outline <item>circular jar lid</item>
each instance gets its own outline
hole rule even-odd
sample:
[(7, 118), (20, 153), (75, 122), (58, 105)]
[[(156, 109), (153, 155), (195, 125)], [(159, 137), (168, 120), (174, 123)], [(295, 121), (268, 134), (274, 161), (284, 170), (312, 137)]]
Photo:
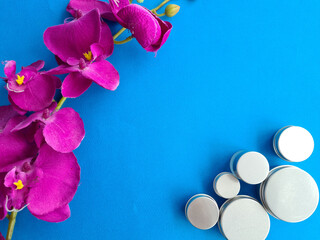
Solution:
[(291, 126), (286, 128), (280, 133), (279, 138), (277, 144), (278, 149), (281, 155), (286, 159), (293, 162), (300, 162), (305, 160), (310, 157), (313, 151), (314, 147), (314, 141), (312, 135), (305, 129), (301, 127), (295, 126)]
[(268, 161), (262, 154), (257, 152), (251, 151), (252, 152), (247, 152), (242, 155), (239, 159), (236, 166), (237, 173), (241, 179), (245, 182), (249, 184), (258, 184), (264, 181), (268, 175), (269, 171), (269, 165)]
[(213, 198), (208, 195), (204, 194), (198, 194), (190, 198), (186, 205), (185, 210), (186, 217), (193, 226), (199, 229), (206, 230), (212, 228), (217, 222), (219, 218), (219, 210), (218, 206), (216, 202)]
[(299, 168), (292, 166), (288, 166), (286, 167), (278, 168), (272, 171), (270, 175), (264, 184), (262, 194), (263, 201), (270, 213), (281, 220), (288, 222), (300, 222), (311, 216), (317, 207), (319, 199), (319, 191), (316, 183), (312, 177), (306, 172)]
[(221, 209), (220, 215), (219, 226), (221, 233), (229, 240), (265, 240), (269, 232), (270, 226), (270, 221), (269, 216), (265, 210), (259, 202), (252, 198), (248, 196), (238, 196), (237, 198), (231, 199), (224, 203)]
[(215, 190), (216, 194), (223, 198), (229, 199), (234, 197), (237, 196), (240, 190), (240, 183), (238, 179), (231, 173), (227, 172), (222, 172), (215, 177), (213, 184), (214, 192)]

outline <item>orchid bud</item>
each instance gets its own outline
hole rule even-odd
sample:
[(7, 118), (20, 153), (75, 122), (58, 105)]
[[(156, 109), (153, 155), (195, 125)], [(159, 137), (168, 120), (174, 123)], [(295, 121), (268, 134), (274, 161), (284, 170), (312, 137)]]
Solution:
[(179, 11), (180, 10), (180, 6), (179, 6), (175, 4), (170, 4), (165, 8), (165, 12), (166, 16), (171, 17), (175, 16)]

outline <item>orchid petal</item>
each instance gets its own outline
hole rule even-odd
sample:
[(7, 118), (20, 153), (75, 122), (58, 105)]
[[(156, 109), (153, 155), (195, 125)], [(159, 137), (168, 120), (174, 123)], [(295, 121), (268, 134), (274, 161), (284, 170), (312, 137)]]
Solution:
[(47, 48), (65, 62), (66, 62), (69, 57), (73, 57), (78, 59), (83, 58), (83, 54), (89, 51), (89, 47), (90, 45), (99, 41), (100, 33), (100, 28), (98, 27), (100, 23), (100, 17), (98, 11), (95, 9), (86, 14), (77, 20), (74, 20), (68, 23), (51, 27), (46, 30), (44, 34), (44, 41)]
[(52, 75), (57, 75), (66, 74), (71, 72), (75, 72), (79, 70), (75, 67), (66, 65), (60, 65), (57, 67), (52, 69), (45, 72), (45, 74)]
[(60, 222), (64, 221), (69, 218), (71, 214), (69, 205), (66, 205), (64, 206), (46, 214), (42, 215), (33, 215), (36, 217), (44, 221), (51, 222)]
[(63, 108), (57, 112), (48, 119), (44, 128), (43, 133), (45, 140), (53, 149), (59, 152), (66, 153), (70, 152), (77, 148), (80, 144), (85, 134), (84, 126), (83, 122), (78, 113), (71, 108)]
[[(0, 220), (2, 220), (6, 217), (7, 213), (5, 203), (6, 205), (6, 193), (7, 189), (4, 185), (4, 180), (6, 173), (0, 173)], [(1, 234), (0, 236), (0, 240), (1, 240)]]
[(105, 88), (110, 90), (114, 90), (118, 87), (119, 83), (119, 74), (112, 64), (105, 60), (101, 60), (101, 61), (91, 63), (89, 66), (82, 71), (83, 76), (89, 79), (90, 79), (99, 85)]
[(149, 46), (156, 40), (160, 37), (161, 32), (159, 31), (160, 27), (159, 23), (153, 16), (150, 11), (139, 5), (135, 4), (130, 4), (120, 10), (116, 15), (125, 23), (124, 27), (128, 28), (132, 34), (137, 40), (142, 47), (145, 48)]
[(67, 59), (67, 64), (71, 66), (79, 65), (80, 61), (79, 59), (72, 57), (71, 57)]
[(66, 209), (64, 207), (71, 201), (75, 194), (80, 180), (80, 168), (77, 162), (77, 160), (73, 153), (61, 153), (54, 151), (51, 147), (45, 144), (40, 149), (39, 154), (35, 162), (35, 168), (41, 169), (43, 173), (34, 187), (30, 188), (30, 190), (27, 201), (29, 203), (28, 208), (32, 214), (38, 216), (50, 214), (55, 214), (51, 213), (56, 210), (66, 213)]
[(15, 78), (16, 70), (16, 62), (12, 60), (11, 61), (7, 61), (5, 65), (4, 70), (5, 75), (9, 78)]
[(18, 116), (18, 114), (15, 110), (12, 105), (7, 105), (9, 106), (0, 106), (0, 133), (3, 132), (4, 129), (8, 121), (12, 118), (16, 116)]
[(73, 17), (78, 18), (94, 9), (98, 9), (101, 15), (105, 18), (112, 21), (116, 21), (112, 13), (111, 8), (109, 4), (105, 2), (94, 0), (71, 0), (67, 6), (67, 10)]
[(62, 83), (61, 79), (56, 76), (51, 76), (51, 77), (53, 80), (55, 84), (55, 88), (58, 89), (60, 89), (62, 85)]
[[(114, 45), (113, 36), (109, 27), (106, 23), (102, 22), (100, 28), (101, 26), (101, 31), (99, 43), (102, 48), (104, 49), (103, 54), (99, 55), (99, 56), (103, 56), (104, 59), (112, 55), (114, 49)], [(98, 55), (93, 54), (94, 58), (95, 57)]]
[(15, 132), (26, 128), (32, 124), (34, 122), (38, 120), (43, 122), (46, 120), (44, 119), (43, 118), (43, 112), (37, 112), (32, 114), (23, 121), (16, 125), (11, 131), (11, 132)]
[(35, 144), (27, 141), (25, 135), (19, 132), (18, 133), (2, 134), (0, 136), (0, 172), (2, 172), (7, 171), (11, 169), (12, 164), (14, 164), (22, 159), (24, 159), (32, 157), (36, 154), (37, 150), (37, 148)]
[(128, 0), (110, 0), (110, 5), (112, 10), (115, 16), (122, 8), (123, 8), (129, 5), (130, 5), (130, 1)]
[(47, 112), (47, 118), (48, 118), (50, 113), (56, 108), (57, 104), (56, 102), (52, 102), (50, 106), (46, 109), (42, 111), (36, 112), (32, 114), (15, 126), (11, 131), (12, 132), (18, 131), (26, 128), (31, 125), (32, 122), (39, 121), (45, 123), (46, 119), (45, 117), (44, 119), (45, 112)]
[(44, 127), (43, 126), (39, 128), (36, 132), (34, 136), (34, 139), (36, 144), (39, 149), (41, 146), (45, 141), (43, 134), (43, 129)]
[(154, 17), (158, 22), (160, 26), (159, 32), (161, 33), (159, 38), (156, 42), (154, 41), (150, 46), (145, 48), (146, 50), (150, 52), (154, 52), (158, 51), (167, 40), (170, 34), (172, 28), (172, 24), (170, 22), (164, 21), (163, 21), (158, 17), (152, 13)]
[(36, 69), (38, 71), (42, 69), (44, 67), (45, 63), (43, 60), (39, 60), (35, 62), (30, 65), (30, 67), (32, 67)]
[(92, 81), (81, 75), (83, 74), (76, 72), (74, 73), (70, 73), (64, 80), (62, 86), (62, 94), (64, 97), (73, 98), (79, 97), (82, 94), (89, 88), (92, 83)]
[(9, 134), (12, 130), (13, 129), (23, 121), (27, 119), (27, 116), (23, 115), (17, 115), (19, 116), (12, 117), (7, 123), (4, 129), (3, 130), (3, 134)]
[(38, 111), (43, 109), (49, 106), (52, 102), (53, 98), (55, 94), (56, 86), (56, 81), (49, 75), (41, 74), (37, 74), (33, 79), (26, 84), (27, 86), (24, 92), (18, 93), (13, 92), (9, 91), (9, 95), (13, 102), (20, 108), (26, 111)]
[(107, 57), (103, 56), (105, 54), (105, 50), (101, 44), (99, 43), (95, 43), (90, 46), (90, 50), (92, 53), (93, 59), (96, 60), (103, 60)]
[(24, 115), (28, 112), (22, 109), (14, 103), (10, 96), (11, 95), (8, 95), (8, 99), (12, 106), (18, 114), (23, 115)]

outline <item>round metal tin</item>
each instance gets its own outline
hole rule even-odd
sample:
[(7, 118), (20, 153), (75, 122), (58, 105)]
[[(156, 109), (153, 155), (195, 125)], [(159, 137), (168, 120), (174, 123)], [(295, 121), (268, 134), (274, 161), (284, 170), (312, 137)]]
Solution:
[(230, 165), (231, 171), (238, 179), (240, 179), (249, 184), (258, 184), (264, 181), (268, 175), (269, 171), (269, 164), (267, 159), (261, 153), (252, 151), (240, 151), (235, 153), (232, 157), (230, 161)]
[(229, 240), (264, 240), (268, 235), (270, 228), (270, 221), (269, 216), (263, 207), (258, 201), (251, 197), (243, 195), (240, 195), (232, 199), (227, 200), (222, 206), (220, 210), (219, 228), (221, 233)]
[(197, 194), (190, 198), (187, 203), (185, 207), (185, 214), (189, 222), (195, 227), (199, 229), (206, 230), (211, 228), (216, 225), (217, 222), (219, 218), (219, 208), (216, 202), (211, 196), (204, 194)]
[(297, 167), (293, 166), (283, 165), (275, 168), (271, 170), (267, 179), (260, 185), (260, 197), (263, 204), (267, 211), (274, 217), (287, 222), (300, 222), (310, 217), (316, 209), (319, 201), (319, 192), (317, 184), (312, 177), (308, 173)]
[(311, 155), (314, 149), (314, 141), (312, 135), (305, 129), (301, 127), (295, 126), (287, 126), (282, 128), (274, 135), (273, 142), (273, 147), (277, 155), (281, 158), (288, 161), (293, 162), (300, 162), (308, 159)]
[(213, 188), (217, 195), (221, 196), (220, 197), (228, 199), (237, 196), (240, 190), (240, 183), (238, 179), (231, 173), (227, 172), (222, 172), (216, 176), (213, 182)]

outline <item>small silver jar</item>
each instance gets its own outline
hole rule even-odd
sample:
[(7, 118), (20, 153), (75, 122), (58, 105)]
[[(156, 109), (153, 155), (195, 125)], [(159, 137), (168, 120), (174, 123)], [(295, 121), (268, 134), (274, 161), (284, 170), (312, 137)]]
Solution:
[(252, 151), (237, 151), (232, 157), (230, 161), (230, 167), (231, 171), (236, 178), (240, 179), (249, 184), (258, 184), (264, 181), (267, 176), (269, 172), (269, 165), (268, 161), (261, 153)]
[(262, 240), (266, 239), (270, 229), (270, 222), (269, 215), (260, 203), (252, 197), (243, 195), (240, 195), (236, 197), (228, 200), (221, 206), (220, 211), (219, 228), (224, 237), (230, 240)]
[(301, 127), (295, 126), (287, 126), (282, 128), (274, 135), (273, 142), (273, 146), (274, 150), (279, 157), (285, 160), (292, 162), (300, 162), (308, 159), (311, 155), (314, 149), (314, 141), (312, 135), (305, 129)]
[(237, 196), (240, 190), (240, 183), (238, 179), (231, 173), (227, 172), (222, 172), (216, 176), (213, 182), (213, 188), (217, 195), (223, 198), (229, 199), (234, 197)]
[(317, 207), (319, 200), (319, 191), (316, 183), (312, 177), (308, 173), (297, 167), (293, 166), (283, 165), (275, 168), (271, 170), (267, 178), (260, 186), (260, 196), (262, 203), (267, 211), (276, 218), (288, 222), (300, 222), (310, 217)]
[(189, 222), (195, 227), (199, 229), (206, 230), (211, 228), (216, 225), (217, 222), (219, 218), (219, 208), (216, 202), (211, 196), (204, 194), (197, 194), (190, 198), (187, 203), (185, 207), (185, 214)]

